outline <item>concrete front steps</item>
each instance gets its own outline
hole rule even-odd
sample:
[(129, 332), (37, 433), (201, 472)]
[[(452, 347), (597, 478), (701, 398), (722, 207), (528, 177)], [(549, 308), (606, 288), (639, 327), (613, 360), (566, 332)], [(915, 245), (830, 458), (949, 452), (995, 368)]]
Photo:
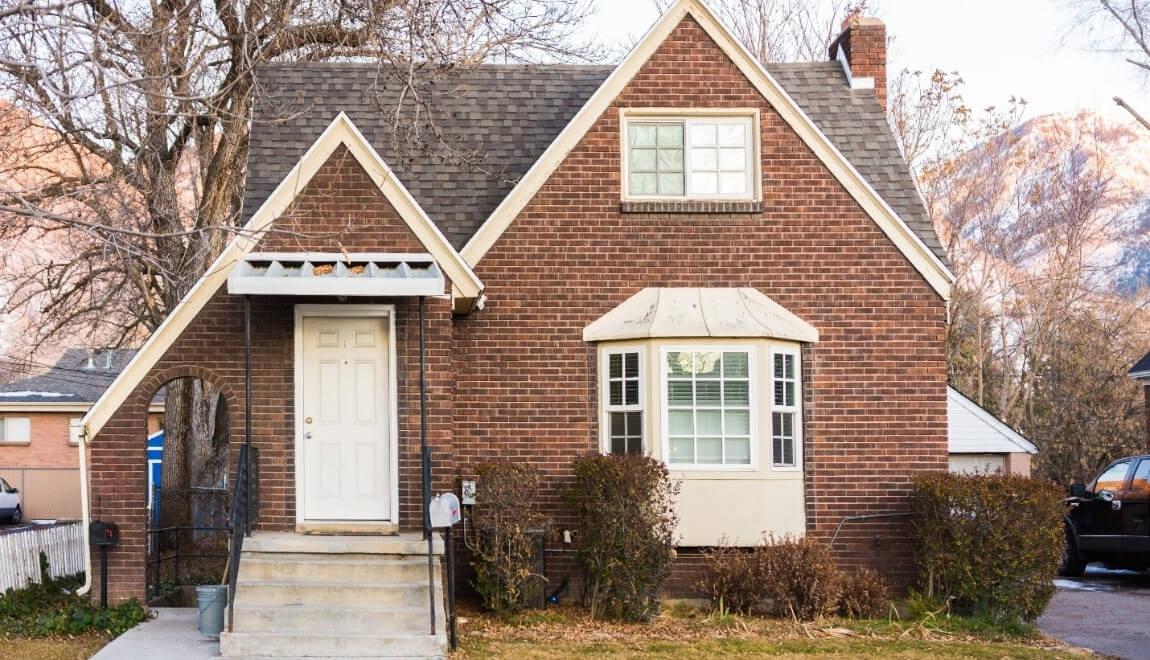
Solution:
[(433, 546), (436, 616), (436, 634), (431, 636), (428, 587), (427, 543), (417, 535), (377, 536), (326, 536), (285, 533), (257, 533), (245, 540), (239, 568), (232, 632), (220, 634), (220, 656), (230, 658), (445, 658), (447, 642), (441, 567), (442, 540), (437, 537)]

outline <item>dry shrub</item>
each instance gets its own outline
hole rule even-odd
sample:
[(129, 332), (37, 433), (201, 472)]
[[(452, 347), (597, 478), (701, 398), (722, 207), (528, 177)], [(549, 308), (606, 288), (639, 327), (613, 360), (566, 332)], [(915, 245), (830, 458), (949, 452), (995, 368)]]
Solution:
[(763, 554), (761, 571), (767, 614), (804, 620), (811, 620), (835, 613), (840, 592), (841, 574), (828, 547), (808, 538), (795, 538), (788, 535), (780, 538), (768, 535), (759, 551)]
[(584, 598), (595, 618), (611, 617), (632, 621), (647, 621), (657, 612), (657, 591), (670, 572), (677, 520), (673, 506), (678, 487), (662, 462), (643, 456), (619, 456), (594, 454), (578, 458), (574, 463), (575, 482), (570, 496), (579, 518), (579, 547), (577, 555), (586, 575)]
[(811, 620), (837, 612), (849, 617), (872, 617), (886, 612), (891, 602), (891, 589), (878, 573), (867, 569), (850, 574), (843, 573), (837, 566), (828, 546), (807, 538), (765, 535), (760, 544), (749, 548), (731, 547), (724, 542), (707, 552), (707, 570), (699, 588), (711, 598), (713, 605), (745, 615), (757, 614), (806, 620)]
[(1063, 519), (1065, 514), (1064, 493), (1054, 482), (1002, 474), (964, 475), (933, 473), (916, 476), (912, 498), (913, 526), (918, 539), (917, 551), (923, 589), (928, 597), (951, 602), (960, 611), (1001, 620), (1033, 621), (1042, 611), (1054, 592), (1053, 582), (1060, 563), (1064, 540)]
[(762, 557), (758, 547), (753, 548), (731, 547), (724, 538), (719, 545), (706, 551), (707, 568), (703, 579), (699, 585), (699, 590), (708, 595), (714, 604), (732, 612), (745, 615), (752, 615), (762, 611), (762, 601), (763, 597), (760, 566)]
[(529, 605), (543, 587), (545, 577), (536, 572), (537, 536), (532, 533), (542, 529), (547, 521), (537, 507), (540, 500), (540, 478), (535, 468), (526, 464), (490, 463), (477, 466), (478, 489), (473, 519), (476, 534), (468, 543), (475, 575), (474, 585), (485, 607), (494, 612), (504, 615), (517, 613)]
[(850, 618), (874, 618), (889, 613), (892, 602), (892, 590), (886, 580), (876, 571), (864, 568), (852, 573), (843, 573), (838, 608), (840, 615)]

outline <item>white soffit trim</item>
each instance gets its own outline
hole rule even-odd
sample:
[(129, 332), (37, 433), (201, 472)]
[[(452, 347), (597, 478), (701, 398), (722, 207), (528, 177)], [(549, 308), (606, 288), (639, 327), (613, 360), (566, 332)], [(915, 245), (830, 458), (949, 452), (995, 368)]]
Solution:
[(773, 338), (814, 344), (819, 338), (818, 330), (805, 321), (754, 288), (650, 288), (643, 289), (586, 327), (583, 333), (583, 341), (592, 342), (653, 338)]
[(693, 17), (763, 96), (800, 137), (940, 296), (948, 300), (954, 276), (947, 267), (856, 170), (777, 82), (733, 36), (700, 0), (679, 0), (667, 10), (608, 77), (461, 250), (464, 258), (474, 267), (481, 260), (572, 150), (656, 50), (686, 16)]
[(1038, 448), (1023, 436), (953, 387), (948, 386), (948, 444), (950, 453), (1019, 453), (1038, 454)]
[(1145, 382), (1150, 384), (1150, 370), (1145, 371), (1133, 372), (1128, 374), (1131, 378)]
[(282, 215), (339, 146), (345, 146), (444, 270), (461, 298), (479, 302), (484, 286), (471, 268), (451, 245), (346, 114), (341, 112), (331, 122), (206, 271), (152, 334), (124, 369), (83, 418), (81, 425), (86, 438), (90, 439), (96, 435), (224, 283), (230, 274), (256, 246), (275, 220)]

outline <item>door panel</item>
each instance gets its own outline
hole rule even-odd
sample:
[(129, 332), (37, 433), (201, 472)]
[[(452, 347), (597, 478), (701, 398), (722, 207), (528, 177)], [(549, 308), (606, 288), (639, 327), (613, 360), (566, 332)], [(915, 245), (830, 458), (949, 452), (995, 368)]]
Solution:
[[(1113, 463), (1091, 485), (1090, 491), (1092, 495), (1079, 503), (1079, 507), (1074, 516), (1078, 529), (1080, 547), (1084, 550), (1108, 551), (1120, 548), (1122, 538), (1122, 499), (1132, 463), (1131, 459)], [(1104, 489), (1114, 494), (1114, 502), (1107, 502), (1097, 498), (1097, 494)]]
[(389, 389), (389, 339), (387, 318), (304, 317), (302, 321), (303, 348), (302, 363), (302, 461), (303, 519), (308, 520), (387, 521), (391, 513), (390, 492), (391, 437)]
[(1131, 552), (1143, 552), (1150, 551), (1150, 459), (1142, 459), (1136, 467), (1128, 488), (1123, 492), (1121, 513), (1122, 521), (1122, 532), (1125, 537), (1125, 546)]

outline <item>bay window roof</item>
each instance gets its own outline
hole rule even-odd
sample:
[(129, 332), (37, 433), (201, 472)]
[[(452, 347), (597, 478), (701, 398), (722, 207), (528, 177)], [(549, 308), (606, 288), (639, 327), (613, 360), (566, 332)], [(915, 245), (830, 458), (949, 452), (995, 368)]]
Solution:
[(664, 288), (650, 287), (643, 289), (586, 327), (583, 334), (584, 341), (593, 342), (653, 338), (772, 338), (807, 343), (818, 342), (818, 330), (755, 288)]

